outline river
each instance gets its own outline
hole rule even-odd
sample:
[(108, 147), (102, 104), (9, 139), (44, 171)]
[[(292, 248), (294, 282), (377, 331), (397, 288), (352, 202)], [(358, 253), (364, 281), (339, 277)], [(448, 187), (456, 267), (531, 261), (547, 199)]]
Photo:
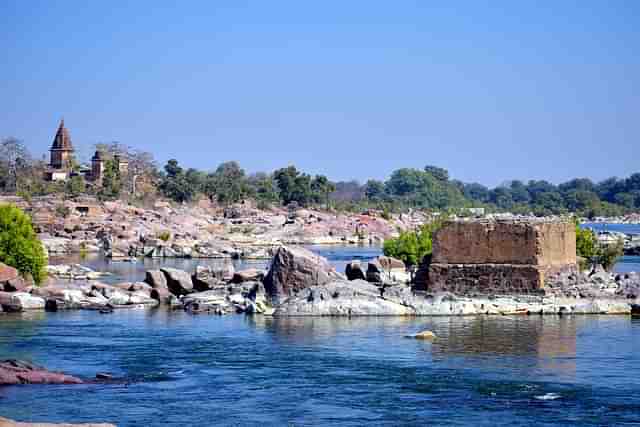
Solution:
[[(47, 367), (91, 379), (97, 372), (109, 372), (122, 381), (115, 383), (66, 386), (16, 386), (0, 388), (0, 415), (24, 421), (82, 422), (101, 421), (127, 426), (292, 425), (493, 425), (606, 425), (640, 423), (640, 319), (623, 316), (554, 316), (397, 318), (300, 318), (278, 319), (262, 316), (233, 315), (224, 317), (191, 314), (162, 309), (118, 310), (109, 316), (88, 310), (51, 313), (8, 314), (0, 316), (0, 358), (23, 358)], [(169, 265), (193, 271), (197, 263), (214, 264), (222, 260), (144, 260), (138, 263), (111, 263), (99, 256), (76, 260), (95, 269), (114, 272), (108, 281), (141, 280), (146, 269)], [(369, 260), (380, 253), (379, 247), (309, 247), (330, 260), (340, 272), (351, 259)], [(438, 337), (432, 342), (404, 338), (423, 329), (433, 330)], [(624, 260), (615, 268), (640, 270), (637, 259)], [(265, 267), (266, 261), (237, 263), (236, 268)]]
[[(452, 317), (408, 319), (398, 318), (300, 318), (276, 319), (260, 316), (198, 316), (162, 310), (120, 310), (109, 316), (89, 311), (0, 316), (0, 358), (23, 357), (49, 367), (88, 377), (105, 370), (124, 380), (117, 385), (17, 386), (0, 388), (0, 414), (14, 419), (67, 422), (110, 421), (122, 426), (299, 425), (416, 425), (618, 425), (640, 421), (640, 321), (626, 316), (578, 316)], [(438, 338), (432, 343), (403, 337), (424, 329), (434, 330)]]

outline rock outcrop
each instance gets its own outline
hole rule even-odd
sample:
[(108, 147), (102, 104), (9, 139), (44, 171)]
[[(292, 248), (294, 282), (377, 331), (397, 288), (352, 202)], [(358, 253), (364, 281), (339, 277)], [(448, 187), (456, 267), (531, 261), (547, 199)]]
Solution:
[(305, 289), (314, 286), (321, 286), (340, 276), (325, 258), (321, 257), (306, 249), (300, 247), (282, 246), (276, 251), (267, 275), (264, 280), (264, 285), (268, 296), (274, 305), (279, 303)]

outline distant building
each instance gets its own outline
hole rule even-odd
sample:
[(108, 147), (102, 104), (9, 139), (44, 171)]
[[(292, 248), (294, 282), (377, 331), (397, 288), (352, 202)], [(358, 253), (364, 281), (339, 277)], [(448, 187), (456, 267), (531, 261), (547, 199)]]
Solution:
[[(85, 175), (86, 179), (93, 182), (97, 185), (101, 184), (105, 173), (107, 157), (101, 150), (97, 150), (91, 160), (91, 169), (89, 173)], [(117, 166), (120, 176), (125, 176), (128, 172), (128, 161), (119, 154), (113, 154), (113, 160)]]
[(65, 126), (63, 118), (59, 125), (50, 150), (50, 163), (48, 168), (45, 173), (45, 177), (51, 181), (63, 181), (69, 178), (72, 172), (74, 147), (73, 147), (68, 129)]
[[(50, 149), (50, 162), (45, 173), (45, 178), (50, 181), (64, 181), (74, 175), (79, 175), (92, 182), (97, 185), (100, 185), (104, 176), (107, 158), (104, 153), (97, 150), (91, 160), (91, 168), (81, 167), (77, 170), (74, 170), (74, 149), (71, 140), (69, 131), (65, 126), (64, 120), (62, 119), (57, 130), (54, 140)], [(128, 161), (119, 154), (114, 154), (113, 158), (121, 175), (126, 175), (128, 172)]]

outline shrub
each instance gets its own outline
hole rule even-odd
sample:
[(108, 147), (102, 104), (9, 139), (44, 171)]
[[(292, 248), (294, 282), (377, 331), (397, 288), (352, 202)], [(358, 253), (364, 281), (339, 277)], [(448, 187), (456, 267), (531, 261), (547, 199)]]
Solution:
[(168, 231), (163, 231), (159, 233), (158, 232), (157, 238), (165, 242), (167, 242), (171, 237), (171, 233)]
[(417, 231), (401, 231), (399, 237), (385, 240), (383, 247), (383, 251), (385, 255), (402, 260), (408, 267), (420, 263), (425, 256), (432, 254), (432, 243), (433, 235), (437, 230), (441, 228), (446, 218), (438, 218), (429, 223), (423, 224)]
[(17, 269), (23, 276), (29, 274), (32, 276), (36, 284), (40, 284), (46, 276), (45, 268), (47, 261), (45, 253), (41, 243), (38, 239), (32, 225), (30, 218), (20, 209), (12, 205), (0, 205), (0, 261)]

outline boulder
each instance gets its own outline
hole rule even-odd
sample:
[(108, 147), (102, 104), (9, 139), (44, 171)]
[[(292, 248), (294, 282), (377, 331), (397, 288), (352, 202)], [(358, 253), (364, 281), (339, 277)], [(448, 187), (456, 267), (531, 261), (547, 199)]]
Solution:
[(317, 255), (310, 251), (301, 247), (281, 246), (276, 252), (267, 275), (264, 280), (265, 289), (270, 300), (276, 304), (297, 293), (304, 289), (314, 286), (321, 286), (332, 280), (340, 277), (326, 259)]
[(262, 281), (264, 277), (264, 271), (256, 269), (246, 269), (248, 270), (237, 271), (233, 276), (231, 282), (236, 284), (240, 283)]
[(346, 265), (345, 273), (348, 280), (367, 280), (364, 272), (359, 261), (352, 261)]
[(6, 293), (8, 292), (0, 292), (0, 304), (5, 312), (19, 312), (33, 310), (44, 310), (45, 306), (45, 299), (41, 297), (32, 295), (28, 293), (24, 292)]
[(230, 301), (227, 298), (227, 293), (223, 287), (218, 289), (202, 292), (189, 294), (183, 298), (183, 302), (185, 310), (194, 313), (227, 314), (235, 312), (234, 308)]
[(366, 276), (367, 281), (375, 283), (409, 283), (411, 278), (403, 262), (397, 259), (390, 257), (382, 256), (372, 260), (368, 264)]
[(155, 289), (168, 289), (167, 280), (165, 276), (162, 271), (158, 270), (148, 270), (145, 274), (144, 282), (148, 284)]
[(84, 382), (81, 379), (61, 373), (48, 371), (46, 369), (25, 361), (15, 360), (5, 360), (0, 363), (0, 385), (35, 384), (80, 384)]
[(177, 295), (184, 295), (193, 292), (194, 290), (193, 282), (190, 274), (182, 270), (177, 269), (173, 268), (162, 268), (161, 270), (165, 277), (167, 282), (168, 289), (173, 293)]

